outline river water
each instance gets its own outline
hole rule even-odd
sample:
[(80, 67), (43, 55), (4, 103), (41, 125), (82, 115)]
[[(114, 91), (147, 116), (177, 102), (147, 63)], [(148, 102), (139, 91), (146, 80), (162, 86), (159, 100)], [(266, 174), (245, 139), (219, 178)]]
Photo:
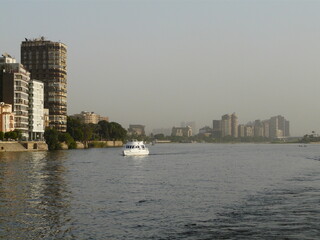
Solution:
[(114, 148), (24, 153), (0, 153), (0, 239), (164, 239), (320, 239), (320, 145), (315, 145), (229, 144), (159, 144), (149, 147), (151, 154), (146, 157), (122, 157), (120, 148)]

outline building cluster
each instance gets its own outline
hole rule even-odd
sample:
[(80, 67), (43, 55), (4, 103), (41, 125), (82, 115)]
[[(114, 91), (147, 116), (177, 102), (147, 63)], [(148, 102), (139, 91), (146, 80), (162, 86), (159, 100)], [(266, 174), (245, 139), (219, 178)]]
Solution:
[(234, 113), (232, 114), (226, 114), (221, 117), (221, 120), (213, 120), (212, 129), (207, 127), (200, 129), (199, 133), (208, 135), (212, 135), (212, 137), (218, 138), (230, 136), (234, 138), (253, 137), (262, 137), (274, 139), (278, 139), (285, 138), (290, 136), (290, 128), (289, 121), (280, 115), (272, 117), (269, 119), (261, 121), (262, 120), (256, 120), (252, 122), (245, 124), (239, 124), (237, 115)]
[(7, 54), (3, 54), (0, 58), (0, 115), (1, 127), (0, 131), (5, 132), (12, 131), (12, 129), (20, 130), (24, 139), (33, 140), (43, 139), (44, 131), (46, 127), (54, 128), (61, 132), (65, 132), (67, 127), (67, 58), (67, 48), (65, 44), (58, 42), (49, 41), (43, 37), (34, 39), (25, 39), (21, 44), (21, 63), (17, 63), (16, 59)]
[(82, 111), (81, 113), (77, 114), (75, 114), (69, 117), (72, 117), (76, 119), (78, 119), (82, 122), (86, 124), (90, 124), (91, 123), (96, 124), (103, 120), (109, 122), (109, 118), (107, 117), (102, 116), (93, 112)]

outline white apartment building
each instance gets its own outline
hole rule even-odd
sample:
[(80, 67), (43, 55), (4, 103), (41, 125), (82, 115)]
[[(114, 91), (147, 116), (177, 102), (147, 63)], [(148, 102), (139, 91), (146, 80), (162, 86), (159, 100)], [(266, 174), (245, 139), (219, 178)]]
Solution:
[(43, 82), (36, 80), (30, 80), (29, 87), (29, 140), (43, 140), (44, 130), (44, 122), (45, 124), (44, 117), (44, 86)]

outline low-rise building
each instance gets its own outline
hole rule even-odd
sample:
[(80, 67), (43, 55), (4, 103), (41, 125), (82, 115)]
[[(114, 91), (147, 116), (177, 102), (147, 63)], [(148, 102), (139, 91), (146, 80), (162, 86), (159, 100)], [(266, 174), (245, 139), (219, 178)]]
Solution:
[(199, 134), (204, 136), (208, 137), (212, 135), (212, 129), (208, 126), (206, 126), (200, 129), (199, 130)]
[(84, 123), (86, 124), (90, 124), (91, 123), (96, 124), (100, 121), (104, 120), (108, 122), (110, 118), (101, 116), (100, 115), (93, 112), (83, 111), (79, 114), (75, 114), (70, 117), (72, 117), (78, 119)]
[(3, 102), (0, 102), (0, 131), (6, 133), (4, 132), (9, 132), (14, 130), (15, 129), (14, 118), (14, 114), (12, 111), (12, 106), (11, 104), (7, 104)]
[(192, 136), (192, 128), (189, 126), (185, 126), (187, 127), (173, 127), (172, 129), (172, 133), (171, 135), (173, 136), (188, 137)]

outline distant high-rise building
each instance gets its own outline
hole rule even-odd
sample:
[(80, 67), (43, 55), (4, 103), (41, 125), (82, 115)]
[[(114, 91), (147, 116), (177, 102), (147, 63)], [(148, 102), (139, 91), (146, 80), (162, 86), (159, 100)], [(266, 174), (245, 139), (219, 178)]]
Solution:
[(0, 58), (0, 101), (12, 105), (15, 117), (15, 129), (20, 130), (24, 138), (27, 139), (29, 135), (28, 133), (29, 127), (28, 129), (29, 120), (28, 122), (29, 99), (29, 91), (30, 73), (26, 70), (22, 64), (15, 62), (17, 61), (8, 54), (3, 54)]
[(245, 125), (241, 124), (239, 124), (238, 127), (238, 137), (245, 137)]
[(231, 116), (231, 136), (235, 138), (239, 137), (238, 136), (238, 118), (236, 114), (234, 112)]
[(271, 121), (267, 120), (263, 120), (265, 121), (262, 121), (264, 136), (264, 137), (269, 138), (269, 131), (270, 133), (269, 126), (270, 125), (269, 122)]
[(213, 120), (212, 136), (216, 138), (220, 138), (221, 136), (221, 122), (223, 121), (219, 120)]
[(65, 132), (67, 125), (67, 49), (66, 45), (60, 42), (54, 42), (45, 40), (44, 36), (40, 38), (32, 39), (27, 39), (21, 43), (21, 62), (31, 74), (31, 79), (36, 79), (42, 81), (44, 84), (44, 107), (49, 109), (49, 121), (50, 127), (53, 127), (61, 132)]
[(222, 116), (221, 123), (221, 136), (224, 137), (228, 136), (232, 136), (232, 127), (231, 116), (228, 114), (226, 114)]
[(275, 138), (279, 137), (278, 134), (279, 125), (278, 123), (278, 119), (275, 115), (275, 117), (271, 117), (269, 123), (269, 137), (271, 138)]
[(254, 125), (254, 136), (257, 137), (263, 137), (264, 135), (264, 130), (262, 122), (259, 120), (255, 120)]
[(269, 137), (272, 138), (281, 138), (290, 136), (289, 123), (283, 116), (279, 115), (277, 116), (271, 117), (269, 121)]

